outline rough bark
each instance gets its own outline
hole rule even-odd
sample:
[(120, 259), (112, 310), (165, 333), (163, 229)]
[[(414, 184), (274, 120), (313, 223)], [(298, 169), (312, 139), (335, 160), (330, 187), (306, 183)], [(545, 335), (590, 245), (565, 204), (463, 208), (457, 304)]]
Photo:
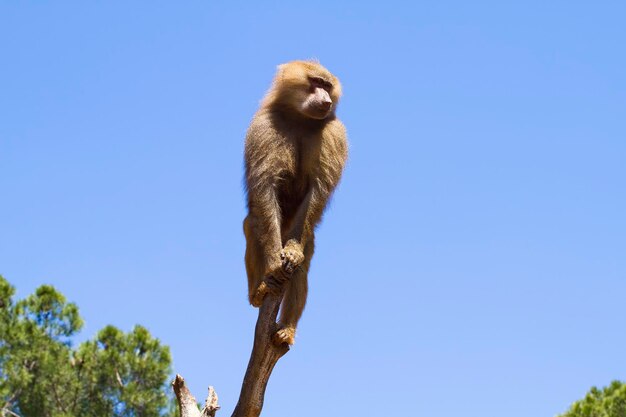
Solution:
[[(276, 347), (272, 341), (272, 337), (278, 329), (276, 318), (282, 300), (283, 294), (273, 294), (269, 293), (265, 297), (259, 312), (255, 328), (255, 334), (252, 352), (244, 378), (239, 399), (231, 417), (258, 417), (262, 410), (265, 392), (269, 378), (276, 363), (290, 349), (286, 343)], [(178, 374), (173, 383), (174, 391), (179, 405), (181, 417), (215, 417), (216, 410), (220, 408), (217, 404), (217, 396), (213, 388), (209, 386), (209, 394), (202, 412), (198, 409), (196, 400), (186, 386), (183, 378)]]

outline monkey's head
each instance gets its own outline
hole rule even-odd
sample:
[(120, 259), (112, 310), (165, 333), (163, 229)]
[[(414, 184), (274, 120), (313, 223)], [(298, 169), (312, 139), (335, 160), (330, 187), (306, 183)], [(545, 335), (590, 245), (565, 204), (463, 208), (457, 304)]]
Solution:
[(286, 107), (308, 118), (322, 120), (333, 115), (341, 95), (341, 86), (338, 79), (319, 63), (312, 61), (294, 61), (279, 65), (273, 84), (264, 101), (265, 106), (275, 106)]

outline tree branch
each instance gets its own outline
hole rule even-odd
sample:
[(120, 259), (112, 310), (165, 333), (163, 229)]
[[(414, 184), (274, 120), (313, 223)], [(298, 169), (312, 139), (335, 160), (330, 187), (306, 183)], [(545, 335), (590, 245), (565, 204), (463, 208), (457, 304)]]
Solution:
[(183, 378), (183, 377), (177, 374), (172, 384), (179, 406), (181, 417), (215, 417), (215, 414), (220, 407), (218, 404), (218, 398), (212, 386), (209, 386), (209, 393), (205, 402), (204, 408), (200, 411), (196, 400), (187, 387)]
[(244, 378), (238, 403), (231, 417), (258, 417), (262, 410), (265, 392), (269, 378), (276, 363), (289, 349), (288, 344), (274, 345), (272, 338), (278, 329), (276, 318), (283, 295), (282, 291), (279, 295), (268, 293), (265, 297), (264, 302), (260, 308), (255, 330), (254, 344), (248, 366)]
[[(277, 294), (268, 293), (265, 297), (257, 318), (253, 347), (247, 369), (244, 378), (239, 399), (231, 417), (259, 417), (263, 406), (265, 392), (269, 378), (277, 361), (290, 349), (286, 343), (276, 347), (271, 339), (278, 329), (276, 318), (284, 292)], [(196, 400), (186, 386), (183, 378), (178, 374), (172, 384), (180, 409), (181, 417), (214, 417), (218, 407), (217, 402), (217, 396), (213, 388), (209, 386), (209, 396), (206, 401), (205, 407), (201, 413), (197, 406)]]
[(3, 408), (1, 409), (0, 410), (1, 414), (0, 415), (4, 416), (5, 414), (5, 413), (15, 417), (20, 417), (19, 415), (7, 408)]

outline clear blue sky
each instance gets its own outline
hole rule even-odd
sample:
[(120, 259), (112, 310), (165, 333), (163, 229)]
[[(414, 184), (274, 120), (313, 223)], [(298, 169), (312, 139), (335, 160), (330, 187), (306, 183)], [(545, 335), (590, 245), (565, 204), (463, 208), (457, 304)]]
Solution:
[(626, 7), (624, 2), (363, 2), (190, 2), (3, 2), (0, 11), (0, 272), (25, 296), (42, 283), (51, 283), (79, 305), (86, 322), (81, 341), (109, 323), (128, 331), (139, 322), (172, 348), (175, 370), (187, 378), (195, 395), (203, 398), (208, 384), (215, 385), (227, 417), (234, 407), (251, 348), (256, 311), (247, 304), (244, 265), (242, 166), (243, 136), (278, 63), (315, 56), (343, 81), (345, 95), (338, 112), (348, 129), (351, 144), (349, 165), (319, 233), (310, 279), (310, 295), (295, 348), (277, 364), (267, 392), (265, 416), (375, 415), (508, 417), (551, 416), (563, 411), (591, 387), (626, 377), (624, 316), (626, 289)]

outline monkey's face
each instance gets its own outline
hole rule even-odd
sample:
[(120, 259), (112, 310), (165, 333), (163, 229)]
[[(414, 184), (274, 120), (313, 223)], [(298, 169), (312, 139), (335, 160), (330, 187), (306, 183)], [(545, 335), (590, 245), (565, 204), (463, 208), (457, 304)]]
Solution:
[(299, 109), (301, 113), (310, 118), (322, 120), (329, 116), (333, 111), (334, 104), (331, 94), (333, 87), (332, 83), (320, 77), (310, 76), (308, 79), (308, 84), (306, 87), (306, 93), (302, 99), (300, 109)]
[(341, 86), (338, 79), (318, 63), (310, 61), (293, 61), (279, 66), (273, 85), (265, 99), (265, 105), (280, 104), (281, 107), (287, 107), (308, 118), (322, 120), (327, 118), (333, 114), (341, 95)]

